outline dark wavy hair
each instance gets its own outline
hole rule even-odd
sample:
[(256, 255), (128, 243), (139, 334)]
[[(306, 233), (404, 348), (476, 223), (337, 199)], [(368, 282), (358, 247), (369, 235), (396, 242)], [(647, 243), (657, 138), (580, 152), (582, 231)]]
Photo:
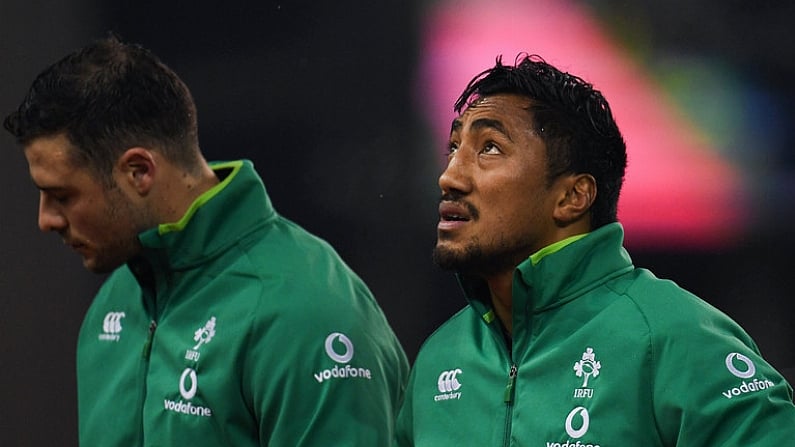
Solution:
[(74, 148), (73, 161), (85, 164), (107, 183), (111, 181), (114, 163), (125, 150), (131, 147), (140, 146), (159, 151), (170, 161), (189, 170), (197, 169), (201, 157), (199, 153), (196, 108), (190, 91), (180, 78), (151, 52), (138, 45), (123, 43), (114, 35), (95, 42), (68, 55), (46, 69), (35, 79), (21, 105), (4, 119), (4, 127), (16, 137), (18, 143), (24, 146), (36, 138), (65, 134)]
[(495, 66), (479, 74), (472, 79), (454, 105), (454, 110), (459, 113), (483, 97), (499, 94), (516, 94), (530, 99), (534, 129), (545, 143), (548, 157), (548, 183), (563, 174), (587, 173), (595, 178), (597, 185), (597, 194), (591, 209), (591, 227), (595, 229), (617, 220), (617, 204), (625, 173), (627, 161), (625, 142), (615, 122), (608, 103), (601, 93), (590, 84), (576, 76), (562, 72), (536, 55), (519, 54), (513, 66), (503, 64), (501, 56), (497, 58)]

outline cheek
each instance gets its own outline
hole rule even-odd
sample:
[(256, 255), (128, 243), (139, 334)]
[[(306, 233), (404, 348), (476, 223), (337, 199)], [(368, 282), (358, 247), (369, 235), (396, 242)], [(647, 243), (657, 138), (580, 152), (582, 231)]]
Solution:
[(81, 216), (81, 218), (70, 223), (74, 233), (96, 244), (104, 245), (108, 238), (113, 233), (113, 229), (108, 226), (108, 222), (100, 221), (95, 218), (92, 218), (88, 216)]
[(516, 226), (525, 227), (538, 224), (551, 217), (552, 212), (550, 208), (546, 205), (546, 201), (535, 192), (529, 192), (523, 195), (512, 198), (509, 203), (504, 203), (511, 211), (505, 216)]
[(504, 231), (512, 233), (521, 233), (535, 226), (535, 220), (538, 214), (528, 207), (514, 209), (514, 212), (501, 215), (500, 218), (500, 226)]
[(106, 240), (113, 237), (118, 237), (120, 229), (129, 224), (124, 216), (117, 216), (111, 215), (105, 207), (98, 206), (98, 202), (86, 201), (83, 206), (73, 209), (70, 214), (70, 225), (74, 231), (94, 240)]

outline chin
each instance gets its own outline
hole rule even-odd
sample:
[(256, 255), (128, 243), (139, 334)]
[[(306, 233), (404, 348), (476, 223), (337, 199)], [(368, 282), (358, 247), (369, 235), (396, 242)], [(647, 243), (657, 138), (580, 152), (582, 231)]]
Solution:
[(90, 262), (84, 261), (83, 264), (84, 268), (90, 272), (93, 273), (99, 274), (106, 273), (105, 269), (102, 268), (102, 267)]
[(484, 251), (483, 247), (478, 245), (468, 245), (464, 247), (454, 248), (444, 244), (437, 244), (433, 252), (433, 259), (437, 266), (445, 270), (485, 277), (513, 270), (524, 258), (517, 258), (514, 253), (506, 251)]
[(467, 253), (467, 250), (457, 250), (445, 245), (437, 244), (433, 252), (433, 260), (436, 265), (445, 270), (457, 271), (465, 269), (470, 262), (471, 254)]
[(120, 263), (112, 263), (100, 262), (95, 259), (84, 259), (83, 264), (86, 269), (91, 272), (97, 274), (104, 274), (109, 273), (113, 271), (121, 265)]

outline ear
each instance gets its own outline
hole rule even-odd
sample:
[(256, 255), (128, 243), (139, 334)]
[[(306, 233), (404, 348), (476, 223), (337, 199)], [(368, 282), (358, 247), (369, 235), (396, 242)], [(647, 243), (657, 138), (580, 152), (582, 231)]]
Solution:
[(554, 220), (561, 226), (565, 226), (579, 220), (588, 213), (596, 197), (597, 191), (596, 181), (592, 175), (588, 174), (577, 174), (565, 177), (561, 179), (563, 188), (562, 193), (553, 213)]
[(152, 187), (157, 169), (157, 164), (153, 152), (145, 148), (139, 147), (134, 147), (126, 150), (119, 158), (116, 167), (119, 177), (118, 181), (124, 183), (137, 192), (140, 196), (144, 196), (148, 195)]

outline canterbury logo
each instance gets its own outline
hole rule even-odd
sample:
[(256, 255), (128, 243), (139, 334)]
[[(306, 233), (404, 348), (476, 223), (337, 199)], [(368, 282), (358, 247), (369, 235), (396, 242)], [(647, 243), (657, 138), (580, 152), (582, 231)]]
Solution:
[(125, 312), (109, 312), (105, 317), (103, 323), (103, 332), (110, 334), (116, 334), (121, 332), (122, 328), (121, 323), (121, 319), (125, 317)]
[(455, 370), (444, 371), (439, 375), (437, 384), (438, 386), (438, 390), (443, 393), (448, 393), (454, 391), (456, 391), (461, 388), (461, 383), (457, 380), (457, 375), (462, 373), (462, 369), (453, 369)]
[(120, 333), (122, 330), (121, 319), (125, 317), (125, 312), (108, 312), (103, 321), (103, 333), (99, 334), (99, 339), (105, 341), (113, 341), (118, 342), (120, 338)]

